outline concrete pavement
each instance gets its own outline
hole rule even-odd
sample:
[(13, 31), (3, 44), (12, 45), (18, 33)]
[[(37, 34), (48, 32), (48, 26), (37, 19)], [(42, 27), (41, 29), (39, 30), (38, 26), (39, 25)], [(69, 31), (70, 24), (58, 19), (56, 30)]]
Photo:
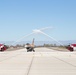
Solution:
[(0, 75), (18, 75), (16, 74), (21, 75), (76, 75), (76, 52), (62, 52), (58, 51), (45, 48), (36, 48), (36, 50), (35, 48), (36, 52), (26, 52), (26, 49), (22, 49), (14, 51), (10, 51), (0, 52)]

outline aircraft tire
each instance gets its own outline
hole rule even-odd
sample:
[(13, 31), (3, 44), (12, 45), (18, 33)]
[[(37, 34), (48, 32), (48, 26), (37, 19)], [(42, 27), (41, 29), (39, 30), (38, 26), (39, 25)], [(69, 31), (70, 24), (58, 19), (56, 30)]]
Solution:
[(2, 47), (0, 51), (4, 51), (4, 49)]
[(70, 50), (72, 53), (74, 51), (72, 47)]
[(32, 51), (35, 52), (35, 50)]

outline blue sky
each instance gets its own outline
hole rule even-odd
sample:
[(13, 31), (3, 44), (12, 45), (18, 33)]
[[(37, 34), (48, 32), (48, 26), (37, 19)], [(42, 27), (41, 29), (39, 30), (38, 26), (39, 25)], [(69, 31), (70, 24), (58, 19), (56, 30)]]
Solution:
[[(32, 32), (33, 29), (48, 27), (52, 26), (54, 28), (52, 29), (46, 30), (45, 32), (49, 35), (58, 40), (76, 40), (76, 34), (75, 36), (76, 30), (76, 0), (0, 0), (0, 35), (1, 33), (0, 37), (0, 41), (14, 41)], [(39, 35), (34, 35), (26, 38), (22, 40), (31, 40), (32, 38), (36, 38), (36, 40), (48, 40), (50, 39), (45, 36), (40, 34), (41, 35), (37, 34)]]

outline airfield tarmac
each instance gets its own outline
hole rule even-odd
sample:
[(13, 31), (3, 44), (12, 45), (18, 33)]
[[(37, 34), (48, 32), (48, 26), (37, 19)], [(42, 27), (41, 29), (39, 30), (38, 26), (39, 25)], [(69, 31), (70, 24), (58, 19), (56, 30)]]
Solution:
[(15, 50), (13, 51), (8, 51), (0, 52), (0, 75), (76, 75), (76, 51), (73, 52), (65, 51), (66, 52), (62, 51), (63, 52), (55, 50), (46, 48), (35, 48), (35, 51), (37, 52), (27, 52), (26, 49)]

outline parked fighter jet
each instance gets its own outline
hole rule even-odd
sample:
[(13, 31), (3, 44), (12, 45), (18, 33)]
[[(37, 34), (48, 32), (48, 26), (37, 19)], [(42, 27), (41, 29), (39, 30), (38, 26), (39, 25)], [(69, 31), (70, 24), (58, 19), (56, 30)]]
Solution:
[(32, 44), (27, 43), (25, 46), (25, 47), (27, 50), (27, 52), (31, 52), (31, 51), (35, 52), (34, 47), (34, 40), (33, 38)]

